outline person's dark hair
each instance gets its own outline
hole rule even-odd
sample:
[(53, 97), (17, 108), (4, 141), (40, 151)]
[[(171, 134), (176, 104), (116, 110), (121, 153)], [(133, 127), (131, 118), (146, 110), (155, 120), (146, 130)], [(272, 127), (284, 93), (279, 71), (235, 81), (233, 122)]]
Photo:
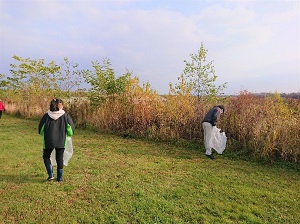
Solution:
[(225, 107), (222, 105), (220, 105), (216, 106), (223, 110), (223, 114), (225, 111)]
[(50, 105), (50, 111), (59, 111), (59, 105), (58, 107), (59, 103), (63, 104), (63, 101), (59, 98), (55, 98), (51, 100)]

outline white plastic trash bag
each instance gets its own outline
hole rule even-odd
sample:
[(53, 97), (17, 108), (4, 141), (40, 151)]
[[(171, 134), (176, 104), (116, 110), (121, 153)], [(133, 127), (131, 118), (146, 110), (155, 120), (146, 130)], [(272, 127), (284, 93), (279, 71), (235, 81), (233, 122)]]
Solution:
[[(68, 166), (68, 161), (69, 161), (73, 154), (73, 148), (72, 141), (71, 137), (67, 137), (66, 142), (66, 144), (63, 158), (64, 166)], [(57, 165), (56, 160), (56, 150), (53, 150), (50, 157), (51, 162), (52, 166), (56, 166)]]
[(209, 143), (209, 146), (217, 151), (218, 154), (222, 154), (225, 149), (227, 140), (227, 136), (226, 138), (225, 132), (220, 132), (221, 129), (220, 129), (215, 126), (213, 126), (211, 139)]

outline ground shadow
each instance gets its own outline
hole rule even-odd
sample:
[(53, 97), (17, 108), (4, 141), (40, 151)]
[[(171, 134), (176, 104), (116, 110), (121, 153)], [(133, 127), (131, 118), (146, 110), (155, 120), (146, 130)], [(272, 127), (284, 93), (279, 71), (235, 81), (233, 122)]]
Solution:
[(17, 184), (28, 183), (40, 183), (45, 182), (46, 177), (43, 177), (35, 175), (28, 175), (24, 174), (14, 175), (10, 175), (0, 174), (0, 183), (3, 182), (13, 183)]

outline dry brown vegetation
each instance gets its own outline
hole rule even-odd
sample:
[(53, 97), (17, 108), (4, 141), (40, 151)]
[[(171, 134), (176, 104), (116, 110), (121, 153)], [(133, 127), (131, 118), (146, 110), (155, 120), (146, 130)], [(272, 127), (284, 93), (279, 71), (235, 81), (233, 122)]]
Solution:
[[(108, 97), (99, 107), (92, 107), (87, 99), (75, 98), (65, 103), (66, 109), (71, 115), (78, 126), (91, 126), (100, 130), (119, 134), (136, 136), (154, 139), (172, 141), (182, 140), (195, 141), (202, 145), (202, 129), (201, 122), (207, 110), (214, 105), (203, 100), (199, 100), (189, 94), (171, 94), (164, 96), (160, 96), (147, 85), (140, 87), (137, 79), (132, 79), (125, 93)], [(276, 93), (263, 98), (245, 91), (234, 97), (220, 98), (219, 102), (225, 105), (226, 110), (218, 126), (226, 132), (228, 138), (227, 151), (242, 152), (260, 158), (271, 160), (279, 158), (287, 161), (300, 162), (300, 101), (296, 99), (285, 99)], [(27, 117), (40, 117), (46, 110), (49, 99), (35, 97), (38, 101), (30, 100), (30, 105), (23, 101), (6, 102), (8, 112)]]

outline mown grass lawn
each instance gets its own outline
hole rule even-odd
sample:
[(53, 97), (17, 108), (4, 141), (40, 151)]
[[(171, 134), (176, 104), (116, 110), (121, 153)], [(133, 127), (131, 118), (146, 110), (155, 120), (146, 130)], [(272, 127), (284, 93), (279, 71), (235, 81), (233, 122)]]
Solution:
[(291, 165), (282, 163), (272, 164), (233, 159), (226, 155), (230, 149), (224, 155), (218, 156), (216, 160), (209, 160), (204, 155), (204, 151), (188, 149), (177, 146), (134, 139), (128, 139), (111, 135), (103, 134), (90, 130), (83, 130), (77, 129), (73, 138), (74, 154), (68, 166), (64, 168), (64, 179), (62, 183), (44, 181), (47, 177), (42, 159), (41, 138), (37, 133), (38, 121), (18, 118), (4, 114), (0, 122), (0, 199), (0, 223), (183, 223), (300, 223), (300, 170), (298, 164)]

